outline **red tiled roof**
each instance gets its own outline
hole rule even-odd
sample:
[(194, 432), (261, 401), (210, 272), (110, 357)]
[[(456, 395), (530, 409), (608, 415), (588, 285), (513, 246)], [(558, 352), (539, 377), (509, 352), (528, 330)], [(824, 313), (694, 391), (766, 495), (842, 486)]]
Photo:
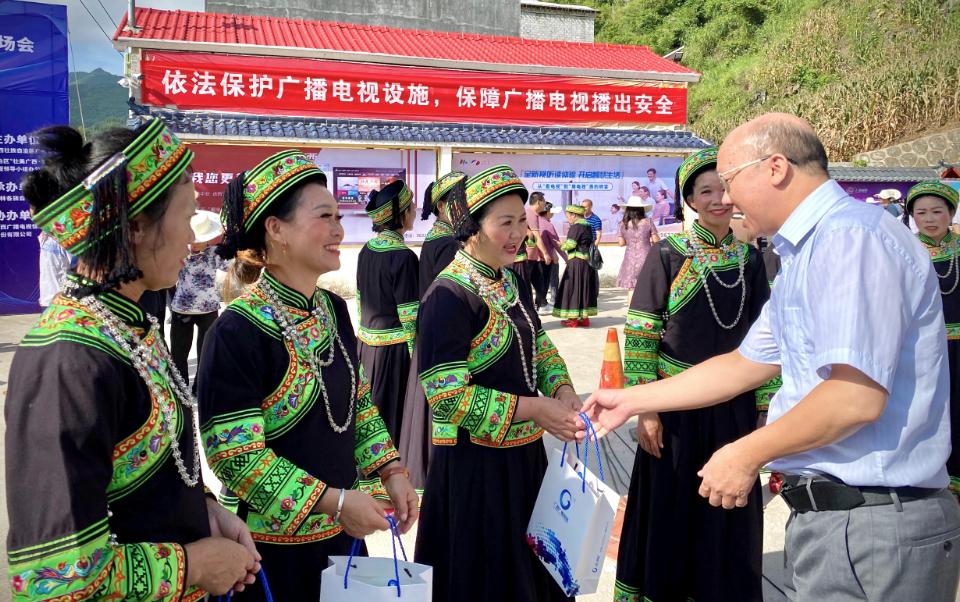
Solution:
[(687, 80), (698, 73), (658, 55), (647, 47), (637, 46), (535, 40), (511, 37), (404, 29), (333, 22), (267, 17), (136, 8), (137, 32), (123, 31), (127, 21), (125, 14), (114, 37), (134, 46), (138, 45), (135, 40), (151, 40), (279, 47), (386, 55), (402, 57), (509, 65), (539, 66), (567, 69), (656, 73), (681, 75)]

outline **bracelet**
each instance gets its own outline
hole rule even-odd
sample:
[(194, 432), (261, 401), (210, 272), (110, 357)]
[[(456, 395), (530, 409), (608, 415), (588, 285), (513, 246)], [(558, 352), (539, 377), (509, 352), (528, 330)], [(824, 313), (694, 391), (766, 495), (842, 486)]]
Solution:
[(339, 521), (343, 507), (344, 503), (346, 488), (341, 488), (338, 500), (337, 509), (333, 519), (335, 523)]
[(379, 476), (381, 483), (385, 483), (388, 479), (398, 473), (403, 474), (407, 478), (409, 478), (410, 472), (402, 465), (398, 463), (394, 465), (384, 468), (379, 471)]

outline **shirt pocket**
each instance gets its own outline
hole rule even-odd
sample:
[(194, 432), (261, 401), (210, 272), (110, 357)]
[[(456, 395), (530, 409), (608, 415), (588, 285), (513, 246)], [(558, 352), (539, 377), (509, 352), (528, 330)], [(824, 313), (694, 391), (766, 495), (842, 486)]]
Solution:
[(801, 372), (805, 372), (809, 365), (813, 350), (810, 332), (805, 319), (803, 309), (799, 307), (784, 307), (781, 313), (780, 336), (781, 362), (785, 365), (789, 363), (795, 365)]

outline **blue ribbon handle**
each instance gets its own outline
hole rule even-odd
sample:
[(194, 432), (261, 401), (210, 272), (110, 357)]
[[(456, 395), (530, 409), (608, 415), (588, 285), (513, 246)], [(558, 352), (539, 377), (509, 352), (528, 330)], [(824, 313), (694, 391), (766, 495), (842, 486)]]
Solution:
[[(257, 573), (257, 578), (263, 586), (266, 602), (273, 602), (272, 594), (263, 568)], [(230, 601), (234, 592), (231, 590), (224, 596), (222, 595), (217, 597), (217, 602)]]
[[(595, 446), (595, 452), (598, 464), (598, 472), (601, 481), (605, 481), (599, 444), (599, 440), (596, 430), (586, 413), (580, 413), (579, 415), (586, 425), (587, 433), (587, 439), (585, 442), (584, 457), (582, 461), (582, 471), (578, 473), (582, 479), (582, 492), (585, 492), (586, 475), (589, 459), (589, 444), (590, 434), (592, 433)], [(561, 459), (561, 467), (564, 465), (568, 442), (564, 442)], [(579, 443), (575, 439), (576, 458), (580, 459)]]
[[(405, 562), (407, 561), (407, 556), (400, 537), (397, 524), (393, 515), (389, 514), (385, 517), (390, 526), (391, 532), (391, 538), (393, 549), (393, 558), (395, 578), (388, 581), (387, 586), (396, 586), (397, 592), (397, 597), (401, 598), (401, 590), (399, 576), (399, 568), (396, 550), (398, 541), (399, 541), (401, 553)], [(344, 589), (348, 589), (348, 577), (351, 564), (354, 557), (359, 551), (361, 540), (356, 538), (352, 545), (346, 569), (344, 575)], [(268, 602), (273, 601), (268, 598)]]

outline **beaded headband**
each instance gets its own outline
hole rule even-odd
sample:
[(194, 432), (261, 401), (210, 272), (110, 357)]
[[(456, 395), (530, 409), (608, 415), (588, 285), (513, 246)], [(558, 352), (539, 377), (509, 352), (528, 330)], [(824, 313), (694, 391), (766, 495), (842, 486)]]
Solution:
[(466, 183), (466, 192), (467, 208), (470, 214), (474, 214), (490, 202), (508, 193), (518, 193), (525, 205), (529, 194), (522, 182), (513, 169), (506, 165), (498, 165), (483, 171), (468, 179)]
[(404, 182), (398, 180), (388, 185), (378, 192), (374, 201), (378, 205), (375, 207), (371, 207), (372, 203), (367, 205), (366, 212), (375, 225), (381, 226), (390, 223), (394, 216), (394, 206), (396, 205), (398, 212), (402, 214), (409, 207), (413, 197), (412, 192)]
[[(169, 186), (175, 182), (191, 162), (195, 155), (158, 119), (150, 121), (137, 138), (122, 151), (114, 155), (48, 207), (33, 216), (34, 223), (43, 231), (57, 240), (61, 247), (73, 255), (81, 255), (93, 244), (104, 238), (110, 231), (104, 232), (95, 240), (88, 239), (95, 203), (95, 189), (123, 168), (126, 172), (126, 198), (128, 219), (134, 218), (160, 196)], [(101, 224), (109, 219), (109, 215), (101, 215)]]
[(566, 207), (565, 210), (567, 213), (571, 213), (577, 215), (583, 216), (585, 213), (584, 207), (580, 205), (575, 205), (571, 204)]
[(454, 186), (460, 182), (467, 179), (467, 175), (463, 172), (453, 171), (441, 177), (435, 182), (431, 192), (431, 199), (433, 204), (437, 205)]
[(918, 198), (922, 196), (929, 195), (936, 196), (946, 201), (951, 209), (956, 209), (960, 198), (960, 193), (952, 187), (939, 181), (932, 180), (918, 183), (909, 190), (906, 199), (906, 205), (907, 211), (909, 214), (913, 202)]
[(292, 187), (306, 178), (323, 175), (322, 171), (300, 151), (291, 149), (279, 152), (267, 158), (244, 174), (243, 211), (242, 221), (244, 231), (249, 232), (258, 219), (276, 199)]
[(676, 178), (677, 182), (676, 199), (681, 200), (687, 196), (682, 194), (685, 189), (688, 182), (692, 182), (696, 175), (705, 168), (716, 168), (718, 148), (713, 147), (698, 151), (685, 159), (681, 164), (678, 169)]

